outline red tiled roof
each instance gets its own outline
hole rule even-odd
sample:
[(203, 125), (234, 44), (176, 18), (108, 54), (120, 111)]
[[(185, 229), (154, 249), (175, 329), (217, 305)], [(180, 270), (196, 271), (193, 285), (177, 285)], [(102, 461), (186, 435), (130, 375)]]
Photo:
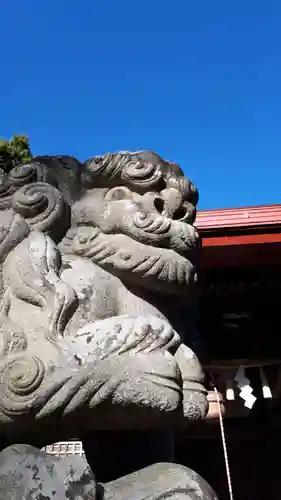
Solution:
[(281, 225), (281, 205), (266, 205), (262, 206), (257, 206), (236, 208), (224, 209), (218, 209), (198, 211), (195, 225), (200, 230), (231, 228), (232, 227), (266, 226)]

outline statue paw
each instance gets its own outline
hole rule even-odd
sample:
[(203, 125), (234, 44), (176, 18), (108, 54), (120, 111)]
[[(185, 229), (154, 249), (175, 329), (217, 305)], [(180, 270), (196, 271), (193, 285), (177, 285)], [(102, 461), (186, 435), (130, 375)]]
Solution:
[(189, 348), (183, 344), (181, 344), (176, 353), (175, 358), (180, 368), (182, 377), (183, 389), (183, 404), (185, 417), (191, 420), (200, 420), (204, 419), (208, 411), (208, 407), (207, 392), (204, 386), (204, 374), (200, 363), (194, 352)]
[(187, 467), (181, 465), (170, 463), (158, 463), (108, 483), (104, 484), (104, 499), (113, 498), (116, 500), (135, 499), (142, 500), (146, 498), (153, 500), (159, 500), (167, 498), (174, 500), (184, 499), (189, 500), (195, 500), (199, 499), (210, 500), (218, 500), (217, 496), (209, 484), (198, 474)]

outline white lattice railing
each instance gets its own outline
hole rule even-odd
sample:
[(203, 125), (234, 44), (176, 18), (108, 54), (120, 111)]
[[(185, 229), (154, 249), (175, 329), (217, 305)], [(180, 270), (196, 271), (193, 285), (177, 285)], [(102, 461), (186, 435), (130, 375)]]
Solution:
[(84, 456), (84, 452), (83, 448), (82, 443), (81, 441), (69, 441), (67, 442), (60, 442), (49, 445), (43, 448), (44, 449), (42, 450), (51, 455), (61, 458), (68, 456), (76, 455), (80, 456)]

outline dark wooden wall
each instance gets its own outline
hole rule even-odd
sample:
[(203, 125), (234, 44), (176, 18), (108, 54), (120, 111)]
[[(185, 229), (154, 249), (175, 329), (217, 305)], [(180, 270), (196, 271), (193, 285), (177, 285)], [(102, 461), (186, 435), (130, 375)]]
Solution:
[[(278, 500), (281, 496), (281, 463), (280, 459), (281, 441), (281, 431), (261, 429), (249, 433), (238, 420), (233, 431), (227, 431), (228, 449), (234, 496), (235, 500)], [(220, 500), (229, 500), (229, 497), (222, 444), (217, 427), (216, 437), (189, 438), (182, 435), (177, 435), (176, 456), (176, 462), (183, 464), (191, 468), (204, 477), (211, 485), (216, 492)]]
[(198, 322), (197, 326), (201, 339), (210, 358), (260, 358), (281, 357), (281, 338), (279, 334), (281, 302), (281, 266), (256, 266), (244, 268), (223, 268), (202, 272), (200, 276), (200, 297), (198, 311)]

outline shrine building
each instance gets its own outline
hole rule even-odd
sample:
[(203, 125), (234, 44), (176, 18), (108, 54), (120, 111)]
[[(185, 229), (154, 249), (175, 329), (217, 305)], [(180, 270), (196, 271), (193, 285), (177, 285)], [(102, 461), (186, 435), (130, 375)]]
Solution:
[[(279, 460), (281, 444), (281, 335), (280, 324), (281, 302), (281, 205), (268, 205), (233, 209), (198, 211), (196, 222), (202, 241), (201, 259), (199, 269), (199, 283), (200, 289), (197, 327), (203, 346), (205, 371), (224, 398), (224, 428), (234, 500), (277, 498), (281, 490), (281, 480)], [(210, 483), (217, 493), (220, 500), (230, 500), (219, 421), (199, 423), (188, 435), (177, 436), (176, 461), (194, 469)]]

